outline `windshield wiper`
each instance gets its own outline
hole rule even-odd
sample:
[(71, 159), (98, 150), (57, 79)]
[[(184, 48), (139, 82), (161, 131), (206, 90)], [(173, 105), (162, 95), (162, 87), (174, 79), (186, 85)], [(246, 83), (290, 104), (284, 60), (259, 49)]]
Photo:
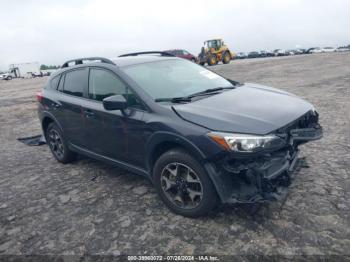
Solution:
[(174, 103), (181, 102), (191, 102), (191, 98), (187, 97), (176, 97), (172, 98), (159, 98), (155, 99), (155, 102), (170, 102)]
[(218, 87), (204, 90), (204, 91), (199, 92), (192, 94), (186, 97), (188, 98), (192, 98), (198, 96), (214, 93), (218, 92), (219, 91), (230, 89), (234, 89), (235, 87), (231, 86), (233, 87)]
[(215, 94), (219, 91), (230, 89), (234, 89), (235, 87), (231, 86), (233, 87), (219, 87), (215, 88), (207, 89), (203, 91), (199, 92), (183, 97), (165, 98), (159, 98), (155, 99), (155, 102), (170, 102), (174, 103), (185, 102), (191, 102), (193, 97), (203, 96), (211, 94)]

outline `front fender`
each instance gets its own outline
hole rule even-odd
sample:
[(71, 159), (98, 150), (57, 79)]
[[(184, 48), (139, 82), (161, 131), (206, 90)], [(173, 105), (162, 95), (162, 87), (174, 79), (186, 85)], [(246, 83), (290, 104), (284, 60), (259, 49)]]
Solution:
[(205, 169), (215, 188), (220, 198), (223, 203), (228, 197), (229, 191), (226, 185), (227, 183), (227, 177), (223, 176), (221, 173), (217, 173), (215, 169), (213, 164), (207, 161), (207, 157), (205, 155), (196, 145), (186, 138), (177, 134), (169, 132), (155, 132), (150, 138), (146, 145), (147, 167), (151, 176), (152, 176), (152, 170), (153, 168), (152, 163), (154, 163), (153, 154), (157, 146), (165, 142), (169, 142), (177, 144), (185, 149), (201, 163)]
[(197, 159), (202, 162), (206, 159), (206, 158), (203, 152), (194, 144), (191, 141), (184, 137), (174, 133), (162, 131), (163, 132), (156, 132), (150, 136), (149, 140), (146, 144), (146, 154), (147, 158), (146, 161), (147, 169), (151, 171), (152, 167), (151, 163), (152, 163), (154, 159), (152, 159), (153, 153), (157, 146), (158, 146), (163, 143), (168, 142), (175, 143), (184, 148), (190, 153)]

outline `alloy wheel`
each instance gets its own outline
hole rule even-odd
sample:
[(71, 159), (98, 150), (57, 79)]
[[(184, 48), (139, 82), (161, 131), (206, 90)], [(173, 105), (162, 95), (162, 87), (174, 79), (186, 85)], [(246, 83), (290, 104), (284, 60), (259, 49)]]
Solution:
[(167, 165), (165, 167), (162, 171), (160, 179), (161, 181), (161, 187), (165, 195), (172, 203), (181, 208), (186, 209), (192, 209), (197, 207), (201, 203), (203, 195), (203, 189), (202, 184), (198, 175), (191, 168), (184, 164), (175, 162)]
[(52, 129), (49, 132), (48, 141), (49, 139), (49, 145), (52, 151), (58, 158), (62, 158), (64, 154), (64, 148), (62, 140), (59, 134), (56, 130)]

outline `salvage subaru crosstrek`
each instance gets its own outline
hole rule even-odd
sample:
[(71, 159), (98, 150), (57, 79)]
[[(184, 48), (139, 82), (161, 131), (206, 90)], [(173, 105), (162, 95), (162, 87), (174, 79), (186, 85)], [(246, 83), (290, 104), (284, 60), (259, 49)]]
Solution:
[(67, 163), (73, 161), (77, 153), (116, 165), (143, 176), (151, 180), (164, 203), (175, 213), (190, 217), (195, 217), (205, 215), (220, 203), (250, 203), (278, 199), (289, 185), (298, 157), (298, 146), (305, 143), (322, 137), (322, 129), (318, 122), (318, 114), (310, 103), (292, 94), (276, 89), (256, 84), (243, 84), (227, 79), (192, 62), (161, 52), (145, 52), (125, 55), (114, 60), (103, 58), (87, 58), (71, 60), (63, 64), (62, 68), (51, 76), (46, 86), (37, 96), (39, 103), (39, 115), (45, 137), (54, 157), (61, 163)]

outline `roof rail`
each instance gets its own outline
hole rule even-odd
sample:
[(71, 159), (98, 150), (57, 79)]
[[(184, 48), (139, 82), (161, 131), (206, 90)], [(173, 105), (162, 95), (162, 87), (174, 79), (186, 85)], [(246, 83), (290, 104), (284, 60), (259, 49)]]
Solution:
[(167, 52), (161, 51), (147, 51), (143, 52), (140, 52), (124, 54), (119, 56), (119, 57), (136, 56), (146, 54), (160, 54), (158, 55), (163, 56), (174, 57), (174, 55)]
[(83, 64), (83, 61), (94, 61), (98, 60), (104, 63), (115, 65), (116, 64), (112, 61), (106, 58), (100, 57), (86, 57), (88, 58), (83, 58), (73, 59), (65, 62), (61, 67), (62, 68), (64, 68), (69, 67), (69, 63), (75, 62), (73, 63), (76, 65)]

